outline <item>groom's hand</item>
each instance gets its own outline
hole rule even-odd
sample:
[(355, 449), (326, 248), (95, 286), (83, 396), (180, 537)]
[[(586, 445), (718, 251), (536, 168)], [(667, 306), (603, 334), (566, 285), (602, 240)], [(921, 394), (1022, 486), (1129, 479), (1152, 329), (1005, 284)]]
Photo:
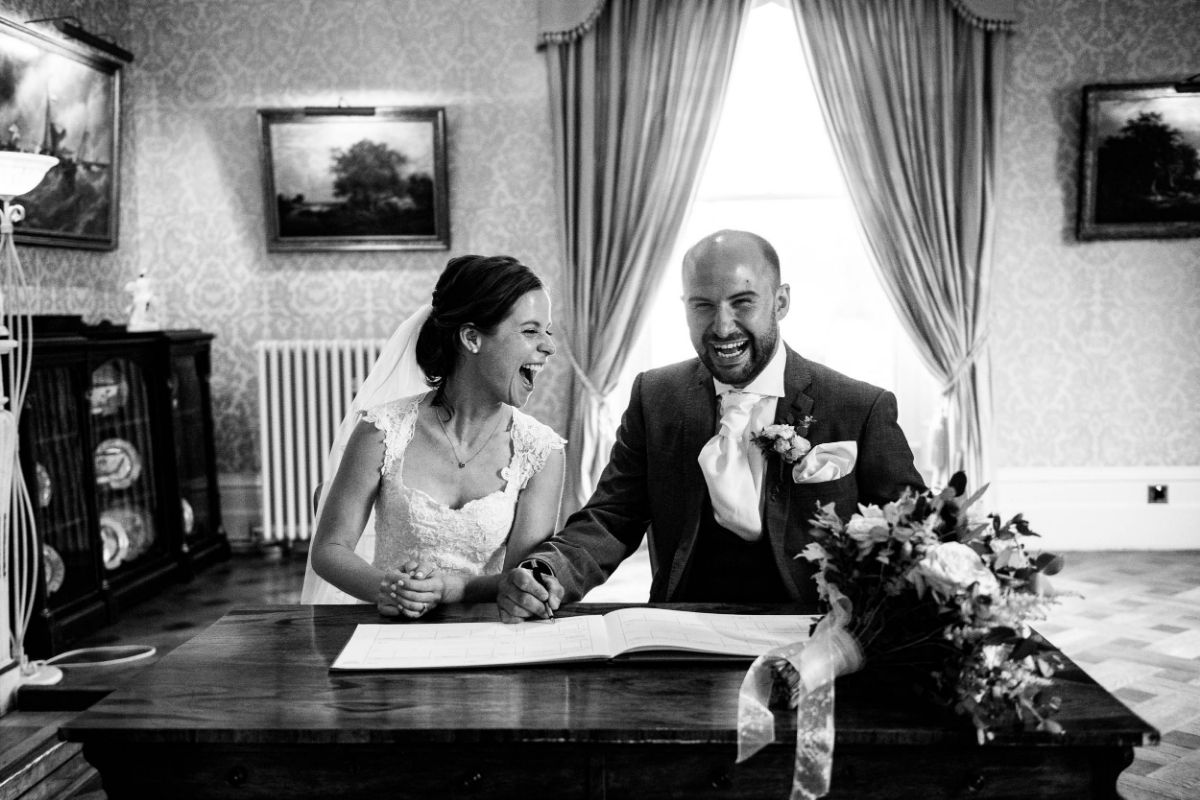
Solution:
[(505, 623), (516, 623), (528, 619), (549, 619), (560, 605), (565, 590), (552, 574), (545, 572), (535, 577), (532, 571), (523, 567), (518, 567), (511, 570), (502, 577), (497, 591), (497, 603), (501, 621)]

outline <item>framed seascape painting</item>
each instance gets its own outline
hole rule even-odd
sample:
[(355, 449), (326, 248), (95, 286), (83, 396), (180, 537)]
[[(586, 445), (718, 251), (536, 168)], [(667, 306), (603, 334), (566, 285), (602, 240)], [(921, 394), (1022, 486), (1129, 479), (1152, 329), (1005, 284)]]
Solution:
[(1079, 239), (1103, 239), (1200, 236), (1200, 84), (1188, 83), (1093, 85), (1085, 86), (1078, 233)]
[(36, 189), (18, 198), (27, 215), (15, 228), (16, 241), (29, 244), (110, 250), (118, 245), (118, 228), (120, 64), (75, 48), (63, 42), (0, 18), (0, 149), (42, 153), (60, 159)]
[(268, 251), (448, 249), (450, 245), (448, 188), (445, 150), (444, 109), (440, 108), (341, 108), (259, 109), (265, 194)]

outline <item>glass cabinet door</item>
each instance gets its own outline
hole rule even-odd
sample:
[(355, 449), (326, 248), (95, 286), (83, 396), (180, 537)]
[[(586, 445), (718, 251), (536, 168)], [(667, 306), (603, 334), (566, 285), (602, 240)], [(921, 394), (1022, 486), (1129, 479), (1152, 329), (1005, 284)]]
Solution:
[(210, 482), (211, 467), (206, 443), (212, 439), (207, 429), (208, 418), (204, 410), (204, 389), (196, 353), (183, 352), (174, 354), (171, 360), (170, 392), (177, 474), (179, 483), (182, 531), (185, 543), (191, 546), (212, 536), (216, 531), (211, 517)]
[(156, 529), (157, 501), (147, 380), (141, 366), (130, 358), (113, 356), (91, 371), (88, 404), (91, 416), (94, 470), (102, 567), (107, 574), (117, 575), (150, 556), (162, 554), (165, 548)]
[(100, 589), (100, 575), (92, 541), (85, 481), (91, 478), (80, 443), (86, 441), (76, 399), (82, 395), (79, 370), (66, 365), (32, 369), (22, 417), (22, 437), (27, 480), (35, 512), (35, 523), (42, 540), (42, 578), (47, 608), (61, 608)]

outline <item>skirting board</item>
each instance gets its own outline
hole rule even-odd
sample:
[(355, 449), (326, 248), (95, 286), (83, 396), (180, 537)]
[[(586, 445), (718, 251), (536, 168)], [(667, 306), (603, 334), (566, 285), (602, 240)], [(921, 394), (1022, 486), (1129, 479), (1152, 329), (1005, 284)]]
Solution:
[(220, 492), (222, 519), (231, 548), (238, 552), (258, 545), (252, 532), (261, 526), (261, 485), (259, 473), (221, 473), (218, 477)]
[[(1037, 549), (1053, 551), (1086, 550), (1200, 550), (1200, 467), (1082, 467), (1078, 468), (1002, 468), (981, 503), (981, 511), (998, 511), (1006, 520), (1020, 511), (1042, 538)], [(1166, 485), (1169, 499), (1167, 503), (1148, 503), (1148, 486)]]
[[(1137, 550), (1148, 549), (1183, 550), (1200, 549), (1200, 467), (1154, 467), (1082, 468), (1002, 468), (980, 504), (980, 511), (1001, 513), (1005, 519), (1022, 512), (1042, 538), (1038, 548), (1055, 551), (1078, 550)], [(219, 478), (224, 523), (232, 548), (257, 546), (253, 533), (261, 524), (261, 487), (258, 473), (222, 473)], [(1167, 485), (1169, 503), (1155, 504), (1147, 503), (1147, 486)]]

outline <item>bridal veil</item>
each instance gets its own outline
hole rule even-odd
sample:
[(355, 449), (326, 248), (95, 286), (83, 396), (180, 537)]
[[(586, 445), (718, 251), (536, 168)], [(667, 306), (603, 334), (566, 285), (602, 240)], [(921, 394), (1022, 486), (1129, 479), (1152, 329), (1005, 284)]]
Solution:
[[(319, 525), (329, 491), (341, 462), (349, 438), (358, 423), (361, 412), (391, 401), (425, 392), (430, 388), (416, 359), (416, 344), (421, 328), (431, 312), (431, 304), (425, 304), (401, 324), (386, 343), (371, 370), (356, 394), (348, 411), (338, 427), (327, 461), (314, 524), (314, 532)], [(305, 604), (347, 604), (363, 602), (318, 577), (312, 567), (312, 547), (310, 542), (307, 565), (300, 600)], [(375, 515), (372, 511), (354, 552), (368, 562), (373, 561), (376, 541)]]

